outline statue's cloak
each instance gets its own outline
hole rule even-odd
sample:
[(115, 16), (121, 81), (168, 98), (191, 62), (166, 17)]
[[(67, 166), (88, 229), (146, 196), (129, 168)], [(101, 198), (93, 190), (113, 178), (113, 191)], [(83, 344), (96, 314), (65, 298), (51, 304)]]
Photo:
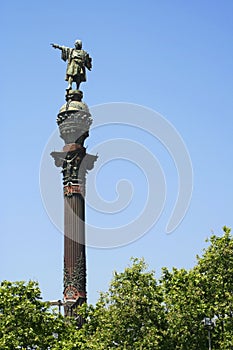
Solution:
[(87, 58), (87, 55), (89, 59), (89, 55), (83, 50), (77, 50), (73, 48), (70, 48), (62, 46), (61, 58), (65, 61), (68, 61), (65, 80), (68, 80), (69, 76), (76, 77), (78, 77), (80, 81), (86, 81), (86, 77), (85, 66)]

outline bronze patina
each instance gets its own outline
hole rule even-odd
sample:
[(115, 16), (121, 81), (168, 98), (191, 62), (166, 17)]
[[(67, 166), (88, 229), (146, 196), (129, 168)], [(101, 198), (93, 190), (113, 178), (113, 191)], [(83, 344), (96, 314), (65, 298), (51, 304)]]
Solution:
[(67, 61), (67, 65), (66, 74), (65, 80), (68, 81), (68, 85), (67, 90), (72, 89), (72, 83), (75, 82), (77, 90), (79, 90), (80, 83), (86, 81), (86, 68), (91, 71), (92, 65), (92, 59), (86, 51), (82, 49), (82, 40), (75, 40), (74, 48), (70, 48), (65, 46), (61, 46), (57, 44), (51, 44), (53, 48), (61, 50), (61, 58), (65, 61)]

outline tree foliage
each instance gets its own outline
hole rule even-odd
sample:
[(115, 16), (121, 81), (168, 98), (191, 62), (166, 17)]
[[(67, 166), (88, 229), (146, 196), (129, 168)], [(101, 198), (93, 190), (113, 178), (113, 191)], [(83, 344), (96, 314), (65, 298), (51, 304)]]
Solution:
[(203, 302), (206, 306), (206, 312), (208, 312), (209, 317), (215, 317), (216, 321), (215, 331), (213, 333), (213, 342), (216, 348), (223, 349), (233, 349), (233, 238), (231, 234), (231, 230), (225, 226), (223, 228), (224, 234), (221, 238), (213, 234), (209, 240), (210, 245), (204, 252), (203, 256), (198, 258), (198, 264), (194, 269), (198, 274), (202, 276), (203, 284), (202, 288), (203, 294)]
[(197, 263), (195, 267), (188, 271), (181, 269), (174, 269), (170, 273), (165, 267), (161, 280), (164, 296), (164, 300), (167, 310), (167, 318), (169, 326), (169, 334), (173, 343), (172, 348), (181, 350), (206, 349), (207, 339), (207, 331), (203, 326), (202, 320), (206, 317), (214, 320), (215, 326), (211, 333), (213, 349), (229, 349), (233, 348), (233, 238), (230, 233), (230, 229), (226, 227), (223, 228), (224, 233), (222, 237), (218, 237), (213, 234), (209, 240), (210, 246), (204, 250), (202, 257), (197, 256)]
[(70, 331), (72, 324), (67, 324), (61, 316), (57, 313), (52, 312), (49, 307), (49, 304), (41, 301), (41, 293), (37, 283), (32, 281), (26, 282), (13, 282), (3, 281), (0, 286), (0, 349), (8, 350), (23, 349), (51, 349), (62, 340), (66, 338)]
[(114, 277), (107, 293), (102, 293), (98, 302), (95, 307), (91, 306), (86, 310), (88, 318), (87, 323), (82, 330), (88, 340), (88, 349), (156, 349), (167, 349), (166, 344), (166, 319), (164, 309), (161, 289), (155, 279), (153, 271), (148, 273), (146, 263), (142, 260), (134, 259), (132, 266), (126, 268), (124, 272), (120, 273), (115, 272)]
[(208, 346), (208, 331), (204, 326), (202, 321), (206, 317), (213, 319), (216, 325), (211, 331), (213, 349), (233, 349), (233, 238), (228, 227), (223, 227), (223, 237), (211, 236), (208, 248), (203, 251), (202, 257), (197, 257), (197, 263), (191, 270), (173, 268), (170, 272), (166, 267), (162, 271), (162, 275), (158, 283), (155, 278), (153, 272), (148, 272), (143, 260), (134, 259), (132, 265), (128, 267), (121, 273), (115, 273), (107, 293), (102, 294), (96, 306), (87, 307), (86, 314), (87, 322), (82, 331), (89, 344), (85, 349), (144, 349), (205, 350)]
[(224, 227), (222, 237), (212, 235), (209, 240), (209, 245), (203, 252), (202, 257), (198, 256), (196, 265), (190, 270), (173, 268), (170, 272), (166, 267), (162, 269), (161, 279), (157, 282), (153, 271), (149, 271), (143, 259), (132, 259), (132, 263), (122, 273), (115, 272), (108, 291), (101, 294), (96, 306), (84, 304), (78, 312), (87, 320), (82, 328), (78, 329), (72, 320), (67, 321), (60, 315), (51, 311), (48, 305), (40, 300), (40, 291), (36, 282), (2, 282), (0, 289), (0, 349), (11, 350), (15, 349), (92, 350), (123, 349), (146, 350), (204, 350), (208, 348), (208, 332), (202, 322), (205, 316), (214, 320), (215, 326), (211, 331), (212, 346), (213, 350), (228, 350), (233, 349), (233, 238), (228, 227)]

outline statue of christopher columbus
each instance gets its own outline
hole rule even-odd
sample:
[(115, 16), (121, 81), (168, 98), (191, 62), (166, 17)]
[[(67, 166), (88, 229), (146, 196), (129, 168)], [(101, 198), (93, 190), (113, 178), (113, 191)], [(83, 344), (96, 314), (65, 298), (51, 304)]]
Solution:
[(75, 82), (77, 90), (79, 90), (80, 83), (86, 81), (86, 68), (91, 71), (92, 65), (92, 59), (87, 52), (82, 49), (82, 40), (76, 40), (75, 43), (74, 48), (64, 47), (66, 46), (60, 46), (56, 44), (51, 44), (53, 48), (61, 50), (61, 58), (65, 61), (67, 61), (66, 77), (65, 80), (68, 81), (68, 85), (67, 90), (72, 90), (72, 83)]

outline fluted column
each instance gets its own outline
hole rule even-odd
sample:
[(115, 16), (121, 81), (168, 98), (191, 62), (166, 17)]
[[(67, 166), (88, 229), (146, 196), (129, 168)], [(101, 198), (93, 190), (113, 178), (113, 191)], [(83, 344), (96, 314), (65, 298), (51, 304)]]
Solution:
[(55, 161), (55, 165), (62, 168), (63, 180), (64, 202), (64, 295), (63, 293), (65, 315), (73, 316), (77, 318), (78, 325), (82, 325), (83, 321), (76, 313), (76, 307), (86, 301), (86, 262), (85, 239), (85, 209), (86, 175), (88, 171), (92, 169), (98, 156), (87, 154), (84, 145), (85, 140), (89, 135), (89, 129), (92, 122), (92, 119), (86, 104), (82, 102), (82, 92), (79, 90), (68, 90), (66, 97), (67, 103), (61, 107), (57, 118), (57, 122), (60, 132), (60, 137), (64, 140), (65, 144), (62, 151), (56, 152), (52, 152), (51, 154)]

